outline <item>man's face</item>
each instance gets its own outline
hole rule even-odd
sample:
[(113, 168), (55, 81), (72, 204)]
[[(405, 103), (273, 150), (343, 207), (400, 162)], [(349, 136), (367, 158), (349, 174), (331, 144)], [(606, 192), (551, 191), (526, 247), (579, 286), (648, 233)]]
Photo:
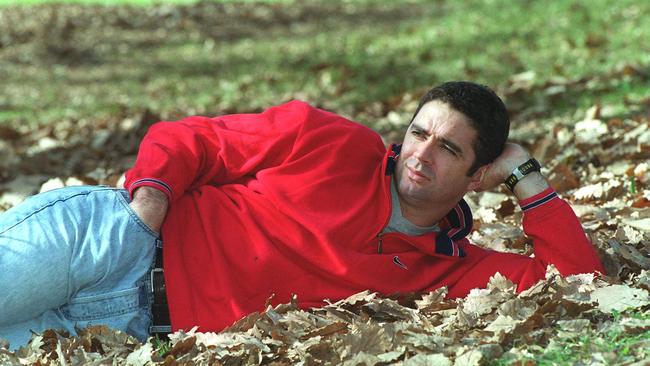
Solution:
[(480, 181), (483, 168), (468, 178), (467, 173), (475, 158), (473, 146), (477, 133), (466, 116), (443, 102), (435, 100), (427, 103), (421, 108), (406, 132), (396, 170), (397, 188), (401, 200), (408, 204), (418, 207), (435, 207), (434, 205), (452, 205), (459, 201), (467, 191), (475, 189)]

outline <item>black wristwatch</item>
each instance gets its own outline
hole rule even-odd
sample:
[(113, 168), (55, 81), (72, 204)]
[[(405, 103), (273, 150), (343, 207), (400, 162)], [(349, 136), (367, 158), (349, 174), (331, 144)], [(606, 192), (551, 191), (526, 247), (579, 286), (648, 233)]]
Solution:
[(525, 176), (533, 172), (538, 172), (541, 170), (541, 166), (539, 162), (535, 159), (531, 158), (513, 170), (512, 174), (506, 179), (504, 183), (510, 191), (514, 191), (515, 185)]

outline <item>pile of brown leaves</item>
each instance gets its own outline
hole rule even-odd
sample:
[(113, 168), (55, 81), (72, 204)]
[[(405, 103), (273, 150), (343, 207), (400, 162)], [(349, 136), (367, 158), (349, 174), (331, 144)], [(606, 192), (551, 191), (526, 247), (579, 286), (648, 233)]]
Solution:
[[(625, 318), (621, 321), (613, 321), (612, 313), (645, 308), (649, 305), (650, 273), (644, 270), (628, 284), (611, 284), (592, 275), (580, 275), (563, 278), (550, 266), (546, 280), (517, 295), (514, 284), (499, 274), (492, 277), (486, 289), (475, 289), (464, 299), (447, 301), (445, 288), (432, 292), (403, 305), (394, 300), (363, 292), (341, 301), (308, 311), (300, 310), (295, 302), (267, 308), (265, 312), (252, 314), (220, 333), (178, 332), (170, 336), (171, 343), (162, 355), (152, 341), (142, 345), (125, 334), (102, 327), (93, 327), (80, 331), (80, 336), (72, 337), (51, 331), (33, 337), (32, 342), (15, 353), (0, 349), (0, 363), (7, 364), (104, 364), (116, 361), (134, 365), (221, 364), (225, 365), (262, 364), (286, 365), (291, 364), (313, 365), (318, 364), (373, 365), (395, 364), (412, 365), (480, 365), (501, 356), (504, 352), (525, 355), (528, 347), (547, 344), (557, 333), (576, 334), (617, 329), (631, 335), (650, 330), (650, 319)], [(594, 352), (592, 360), (606, 364), (616, 356)]]

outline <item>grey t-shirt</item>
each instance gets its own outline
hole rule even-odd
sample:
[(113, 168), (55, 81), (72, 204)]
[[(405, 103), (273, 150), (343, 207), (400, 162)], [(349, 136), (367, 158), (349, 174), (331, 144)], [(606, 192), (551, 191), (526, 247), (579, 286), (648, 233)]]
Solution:
[(403, 217), (398, 197), (395, 180), (391, 178), (391, 189), (392, 211), (390, 220), (385, 229), (384, 227), (383, 233), (394, 232), (400, 232), (412, 236), (422, 235), (426, 233), (434, 231), (436, 232), (440, 230), (438, 226), (436, 225), (425, 227), (418, 226), (412, 223)]

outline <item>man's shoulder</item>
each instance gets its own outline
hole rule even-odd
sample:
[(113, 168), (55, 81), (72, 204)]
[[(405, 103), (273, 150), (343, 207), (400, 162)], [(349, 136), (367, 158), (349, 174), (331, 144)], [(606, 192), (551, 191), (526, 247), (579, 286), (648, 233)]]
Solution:
[(353, 135), (359, 138), (363, 137), (383, 143), (379, 134), (371, 128), (359, 122), (353, 120), (348, 117), (301, 100), (292, 100), (277, 107), (293, 112), (302, 114), (303, 118), (301, 118), (306, 125), (313, 128), (325, 128), (336, 129), (339, 133), (343, 133)]
[(319, 158), (319, 164), (335, 164), (338, 170), (345, 166), (375, 165), (382, 160), (386, 151), (386, 146), (380, 135), (368, 127), (338, 114), (314, 106), (302, 101), (292, 101), (282, 105), (286, 112), (285, 116), (292, 119), (291, 123), (296, 133), (293, 148), (293, 153), (299, 155), (307, 155)]

